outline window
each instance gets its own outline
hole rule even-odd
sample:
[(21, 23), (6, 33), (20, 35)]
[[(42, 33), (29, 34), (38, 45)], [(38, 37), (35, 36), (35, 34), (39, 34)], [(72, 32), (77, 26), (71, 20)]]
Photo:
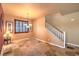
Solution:
[(15, 23), (15, 33), (25, 33), (29, 31), (28, 25), (28, 21), (17, 20), (16, 18)]

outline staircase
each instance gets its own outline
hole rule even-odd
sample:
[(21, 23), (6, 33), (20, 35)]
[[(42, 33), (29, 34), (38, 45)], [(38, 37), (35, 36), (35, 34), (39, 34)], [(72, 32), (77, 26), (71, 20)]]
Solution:
[(66, 36), (66, 32), (64, 31), (62, 31), (56, 27), (51, 25), (47, 23), (46, 22), (46, 27), (49, 33), (50, 33), (56, 37), (59, 39), (57, 40), (60, 40), (64, 42), (64, 48), (65, 46)]

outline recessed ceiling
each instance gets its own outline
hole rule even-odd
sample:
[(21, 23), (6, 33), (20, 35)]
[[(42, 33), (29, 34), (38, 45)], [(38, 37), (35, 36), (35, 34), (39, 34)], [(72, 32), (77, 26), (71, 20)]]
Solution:
[(46, 3), (40, 3), (34, 4), (30, 3), (22, 4), (16, 3), (18, 4), (11, 3), (9, 4), (2, 4), (3, 10), (5, 15), (8, 15), (16, 17), (25, 18), (33, 19), (41, 17), (49, 14), (59, 12), (65, 14), (66, 14), (79, 11), (79, 4), (75, 3), (77, 4), (60, 4), (48, 3), (50, 4)]

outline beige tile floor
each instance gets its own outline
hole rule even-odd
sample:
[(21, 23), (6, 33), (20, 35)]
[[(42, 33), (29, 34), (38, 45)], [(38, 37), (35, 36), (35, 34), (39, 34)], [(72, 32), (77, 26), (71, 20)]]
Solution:
[(28, 39), (30, 40), (23, 41), (17, 44), (17, 43), (15, 44), (19, 46), (15, 48), (15, 47), (9, 52), (4, 54), (4, 56), (75, 56), (79, 55), (79, 48), (72, 49), (70, 48), (64, 48), (66, 49), (56, 47), (56, 46), (49, 45), (49, 44), (38, 41), (34, 39)]

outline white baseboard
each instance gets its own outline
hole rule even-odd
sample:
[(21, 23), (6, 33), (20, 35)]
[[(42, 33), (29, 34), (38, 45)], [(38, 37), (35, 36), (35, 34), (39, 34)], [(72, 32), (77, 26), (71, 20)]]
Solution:
[(60, 48), (66, 48), (64, 46), (60, 46), (52, 43), (48, 43), (55, 46), (56, 46)]
[(42, 40), (38, 38), (34, 38), (37, 40), (45, 43), (49, 43), (48, 44), (56, 46), (60, 48), (66, 48), (61, 46), (48, 42), (43, 40)]
[(78, 45), (71, 43), (67, 43), (67, 44), (77, 47), (79, 47), (79, 45)]

